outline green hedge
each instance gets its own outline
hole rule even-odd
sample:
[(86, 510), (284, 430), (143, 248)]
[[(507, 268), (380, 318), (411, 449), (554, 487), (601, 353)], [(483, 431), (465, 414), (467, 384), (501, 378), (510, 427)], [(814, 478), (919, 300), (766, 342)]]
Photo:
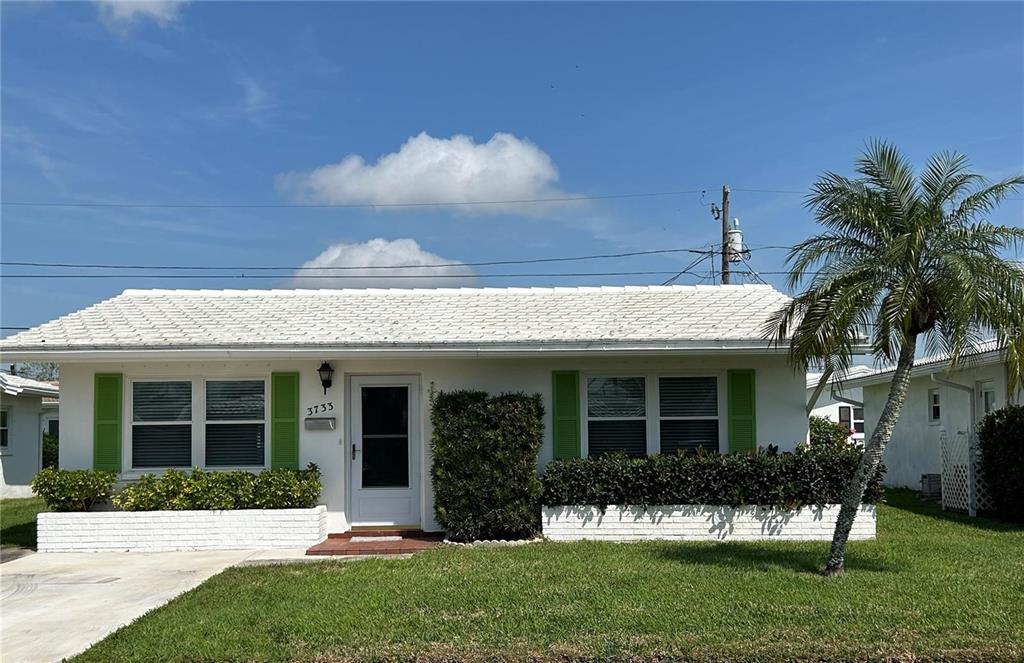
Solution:
[(42, 470), (33, 478), (31, 485), (33, 491), (44, 500), (51, 511), (67, 512), (76, 511), (86, 511), (98, 504), (106, 503), (113, 493), (113, 487), (117, 480), (116, 473), (99, 470), (62, 470), (50, 467)]
[(431, 474), (435, 498), (435, 516), (451, 539), (461, 541), (526, 538), (536, 533), (540, 525), (540, 485), (537, 473), (538, 453), (542, 442), (544, 411), (540, 395), (504, 394), (492, 397), (481, 391), (436, 392), (432, 398), (431, 420), (433, 425)]
[[(753, 452), (724, 455), (705, 453), (686, 455), (658, 455), (641, 458), (617, 456), (552, 461), (542, 476), (544, 506), (595, 505), (603, 509), (612, 504), (645, 506), (683, 504), (738, 505), (757, 505), (795, 508), (804, 505), (822, 505), (840, 502), (845, 483), (855, 470), (863, 453), (855, 447), (816, 446), (801, 445), (796, 452), (779, 453), (775, 448)], [(864, 499), (865, 503), (875, 503), (882, 497), (881, 478), (885, 468), (881, 468), (869, 485)]]
[(309, 508), (316, 505), (321, 491), (320, 471), (316, 465), (311, 464), (304, 470), (270, 469), (257, 473), (242, 471), (206, 471), (195, 467), (188, 473), (169, 469), (160, 478), (148, 473), (127, 486), (115, 496), (113, 501), (116, 508), (126, 511), (176, 510)]
[(981, 459), (981, 470), (997, 511), (1001, 516), (1024, 523), (1024, 406), (1012, 405), (986, 415), (980, 424), (978, 430)]
[(812, 446), (820, 446), (824, 445), (839, 446), (845, 446), (851, 444), (851, 439), (852, 431), (847, 427), (823, 417), (811, 416), (809, 419), (809, 441)]

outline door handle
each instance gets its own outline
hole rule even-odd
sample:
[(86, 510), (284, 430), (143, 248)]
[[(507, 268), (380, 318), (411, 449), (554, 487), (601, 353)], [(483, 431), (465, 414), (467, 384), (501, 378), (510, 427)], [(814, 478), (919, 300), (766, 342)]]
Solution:
[(351, 446), (351, 459), (354, 461), (356, 458), (356, 451), (357, 451), (355, 443), (354, 442)]

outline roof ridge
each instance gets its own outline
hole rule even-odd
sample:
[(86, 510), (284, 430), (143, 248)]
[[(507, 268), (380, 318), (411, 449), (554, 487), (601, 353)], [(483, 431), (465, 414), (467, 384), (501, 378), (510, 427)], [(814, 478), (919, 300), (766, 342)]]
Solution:
[(782, 292), (772, 286), (766, 284), (674, 285), (610, 285), (588, 286), (524, 286), (468, 287), (408, 288), (289, 288), (241, 289), (127, 289), (118, 295), (93, 305), (98, 305), (116, 298), (142, 296), (187, 296), (191, 295), (214, 296), (274, 296), (332, 294), (381, 294), (385, 293), (408, 294), (504, 294), (589, 293), (640, 292), (670, 292), (693, 291), (750, 290)]

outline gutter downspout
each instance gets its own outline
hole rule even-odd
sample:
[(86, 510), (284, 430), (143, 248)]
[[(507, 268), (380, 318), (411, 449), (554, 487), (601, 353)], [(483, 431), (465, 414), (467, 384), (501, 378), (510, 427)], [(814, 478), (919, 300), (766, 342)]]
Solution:
[(968, 478), (969, 516), (977, 516), (977, 504), (976, 493), (977, 477), (976, 473), (977, 457), (977, 437), (976, 433), (977, 407), (974, 387), (969, 386), (941, 378), (933, 373), (929, 376), (933, 383), (949, 387), (969, 394), (970, 425), (968, 435), (968, 451), (969, 455), (968, 462)]

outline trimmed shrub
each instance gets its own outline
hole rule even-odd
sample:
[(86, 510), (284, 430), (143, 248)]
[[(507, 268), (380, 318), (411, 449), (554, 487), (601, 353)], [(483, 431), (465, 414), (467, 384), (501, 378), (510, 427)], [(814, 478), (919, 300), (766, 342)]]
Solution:
[(86, 511), (96, 505), (105, 503), (110, 499), (117, 476), (114, 472), (99, 470), (65, 470), (50, 467), (42, 470), (32, 479), (31, 489), (44, 500), (51, 511), (65, 512)]
[(1024, 522), (1024, 405), (1010, 405), (985, 416), (979, 425), (978, 432), (982, 474), (999, 514), (1009, 519)]
[[(614, 455), (583, 459), (557, 460), (549, 463), (542, 477), (544, 506), (595, 505), (604, 510), (610, 504), (643, 506), (687, 504), (776, 506), (791, 509), (806, 505), (821, 505), (839, 503), (847, 480), (854, 474), (863, 453), (855, 447), (817, 446), (802, 445), (794, 452), (779, 453), (775, 447), (754, 452), (723, 455), (704, 453), (685, 455), (658, 455), (636, 458)], [(868, 486), (863, 502), (875, 504), (882, 496), (881, 479), (885, 468), (881, 468)]]
[(150, 474), (144, 475), (114, 496), (114, 506), (125, 511), (263, 509), (304, 508), (315, 506), (321, 491), (320, 471), (316, 465), (310, 464), (305, 470), (269, 469), (257, 474), (245, 471), (210, 472), (195, 467), (188, 473), (177, 470), (169, 470), (160, 477)]
[(846, 446), (851, 444), (851, 439), (852, 431), (844, 425), (834, 422), (824, 417), (812, 416), (809, 419), (809, 426), (810, 434), (809, 441), (812, 446)]
[(57, 468), (59, 463), (59, 437), (44, 432), (42, 444), (42, 468)]
[(543, 407), (540, 395), (529, 395), (518, 393), (492, 396), (480, 391), (437, 392), (432, 398), (431, 420), (433, 425), (431, 474), (435, 496), (435, 516), (451, 539), (459, 541), (527, 538), (540, 531), (540, 484), (537, 474), (537, 462), (543, 434)]

